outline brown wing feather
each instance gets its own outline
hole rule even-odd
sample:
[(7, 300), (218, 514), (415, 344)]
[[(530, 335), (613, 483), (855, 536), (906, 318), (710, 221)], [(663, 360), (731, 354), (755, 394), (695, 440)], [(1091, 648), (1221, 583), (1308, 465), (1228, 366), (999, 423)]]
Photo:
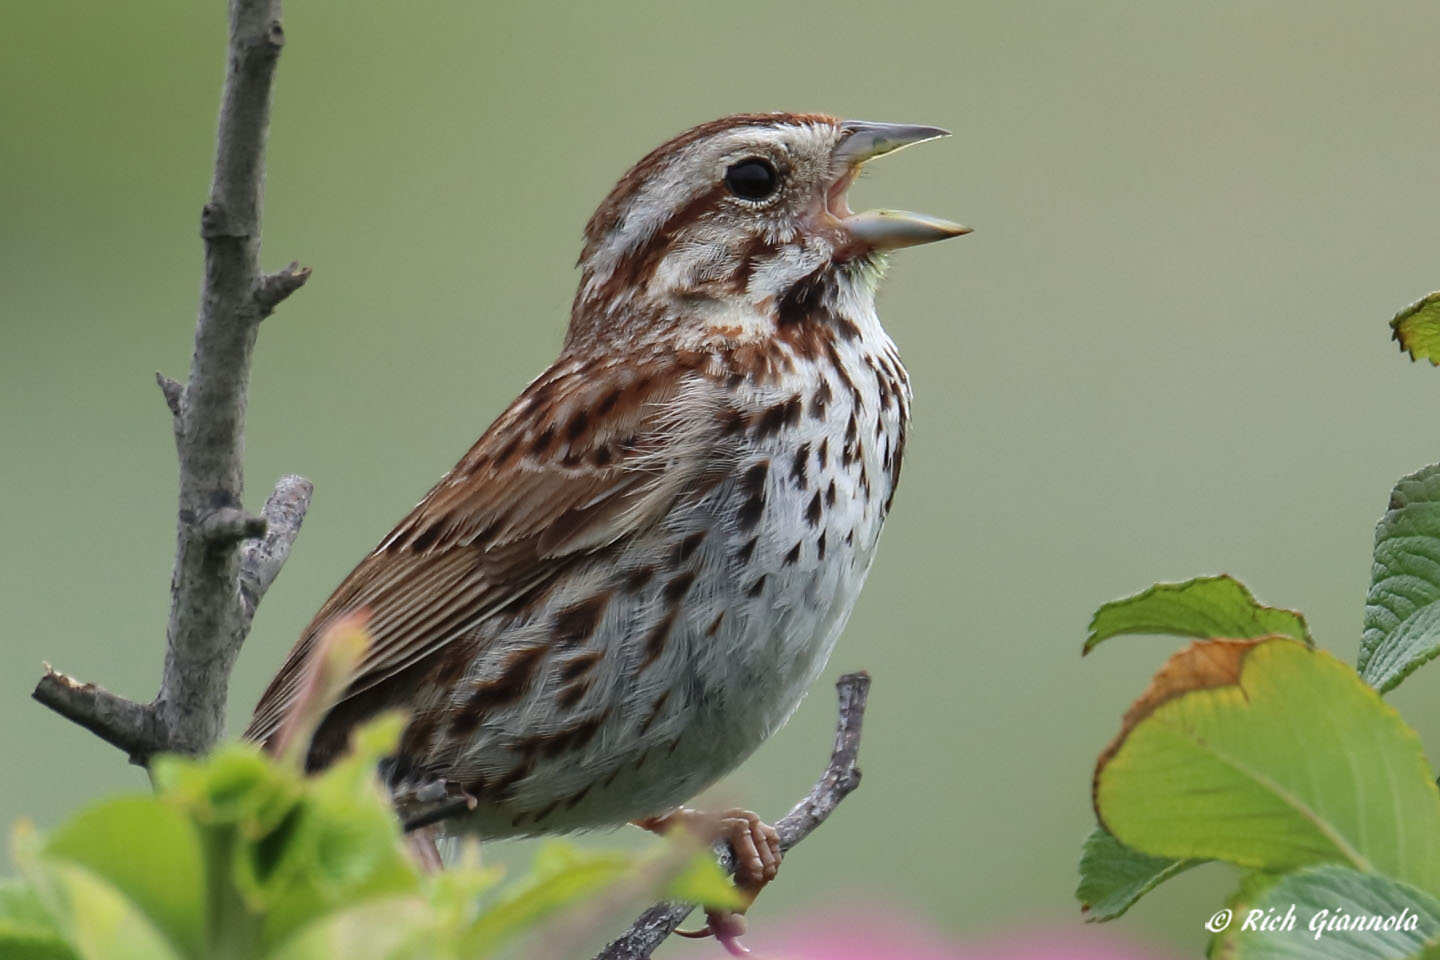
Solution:
[(327, 624), (349, 611), (368, 608), (373, 642), (342, 702), (378, 685), (473, 632), (479, 622), (554, 577), (571, 559), (647, 529), (666, 513), (676, 495), (714, 465), (703, 449), (701, 425), (713, 424), (708, 379), (673, 364), (604, 369), (563, 359), (530, 385), (457, 464), (342, 583), (316, 615), (261, 698), (245, 736), (267, 742), (283, 722), (300, 687), (310, 653)]

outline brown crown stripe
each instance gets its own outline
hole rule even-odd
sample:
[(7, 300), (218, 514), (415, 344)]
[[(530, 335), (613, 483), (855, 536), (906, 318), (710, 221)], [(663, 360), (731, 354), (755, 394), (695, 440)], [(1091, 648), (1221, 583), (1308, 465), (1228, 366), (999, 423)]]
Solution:
[(795, 565), (799, 559), (802, 545), (802, 541), (797, 541), (791, 549), (785, 556), (782, 561), (783, 566)]
[(583, 643), (593, 635), (600, 622), (612, 596), (610, 590), (570, 606), (557, 614), (553, 626), (553, 635), (556, 642), (562, 646), (574, 646)]
[(735, 560), (742, 565), (747, 565), (752, 558), (758, 544), (758, 537), (752, 537), (735, 552)]
[(821, 444), (817, 450), (817, 463), (818, 469), (822, 472), (827, 468), (829, 457), (829, 443), (828, 436), (822, 438)]
[(652, 177), (674, 156), (690, 144), (713, 136), (725, 130), (746, 126), (768, 126), (780, 123), (836, 124), (835, 118), (818, 114), (737, 114), (705, 123), (682, 133), (652, 150), (626, 172), (586, 224), (585, 233), (586, 244), (581, 260), (588, 259), (604, 238), (616, 228), (630, 200), (643, 184)]
[(825, 498), (826, 505), (832, 507), (837, 503), (837, 488), (835, 480), (831, 479), (827, 488)]
[(758, 597), (762, 591), (766, 583), (767, 575), (762, 573), (750, 586), (747, 591), (747, 597), (752, 598)]
[(827, 535), (825, 531), (822, 531), (817, 540), (817, 554), (820, 561), (824, 561), (827, 551)]
[(718, 631), (724, 619), (725, 613), (723, 609), (714, 619), (704, 632), (707, 637), (713, 637)]

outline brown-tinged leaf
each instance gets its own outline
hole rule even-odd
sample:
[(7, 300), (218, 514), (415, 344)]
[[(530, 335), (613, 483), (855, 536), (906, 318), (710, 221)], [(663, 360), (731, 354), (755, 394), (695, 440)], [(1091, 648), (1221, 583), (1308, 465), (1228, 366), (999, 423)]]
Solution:
[(1393, 339), (1398, 342), (1402, 350), (1408, 352), (1412, 360), (1428, 360), (1434, 365), (1440, 365), (1440, 291), (1428, 295), (1399, 311), (1390, 322)]

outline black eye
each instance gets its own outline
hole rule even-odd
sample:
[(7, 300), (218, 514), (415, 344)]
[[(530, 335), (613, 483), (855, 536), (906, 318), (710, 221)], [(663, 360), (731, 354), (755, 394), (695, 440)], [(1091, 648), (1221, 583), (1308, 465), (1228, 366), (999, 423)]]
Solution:
[(728, 168), (724, 177), (725, 184), (732, 194), (746, 200), (762, 200), (772, 195), (778, 187), (780, 177), (772, 164), (762, 158), (749, 158), (736, 163)]

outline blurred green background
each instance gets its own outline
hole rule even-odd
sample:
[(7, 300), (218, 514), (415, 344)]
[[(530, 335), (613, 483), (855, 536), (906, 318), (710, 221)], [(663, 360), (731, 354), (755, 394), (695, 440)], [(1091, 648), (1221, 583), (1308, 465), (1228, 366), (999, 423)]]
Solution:
[[(907, 904), (965, 941), (1058, 924), (1088, 938), (1071, 898), (1079, 843), (1091, 825), (1090, 768), (1126, 706), (1176, 643), (1119, 639), (1083, 663), (1078, 652), (1094, 607), (1159, 580), (1230, 571), (1268, 602), (1303, 609), (1322, 644), (1354, 662), (1375, 521), (1397, 476), (1440, 457), (1440, 373), (1409, 363), (1388, 340), (1391, 313), (1440, 284), (1439, 5), (1373, 2), (1043, 3), (412, 4), (291, 0), (272, 131), (265, 236), (267, 267), (297, 259), (316, 268), (311, 284), (264, 325), (256, 357), (248, 433), (249, 502), (256, 508), (279, 473), (301, 472), (318, 490), (292, 561), (265, 601), (234, 678), (231, 722), (240, 723), (298, 631), (331, 588), (554, 354), (566, 323), (581, 224), (627, 165), (678, 129), (731, 111), (785, 109), (947, 125), (956, 136), (876, 165), (851, 203), (923, 210), (974, 225), (974, 236), (897, 255), (880, 309), (913, 374), (917, 422), (885, 546), (830, 672), (867, 668), (876, 676), (864, 753), (865, 785), (795, 857), (755, 911), (756, 922), (863, 893)], [(152, 372), (185, 373), (200, 274), (199, 209), (206, 195), (225, 32), (221, 3), (9, 3), (0, 42), (0, 477), (6, 548), (0, 555), (0, 752), (5, 768), (0, 824), (25, 814), (50, 825), (99, 792), (145, 783), (115, 752), (27, 699), (42, 660), (141, 699), (157, 686), (173, 541), (174, 447)], [(833, 708), (827, 684), (719, 793), (774, 818), (807, 788), (828, 750)], [(1170, 883), (1118, 924), (1119, 932), (1193, 954), (1233, 878), (1214, 866)], [(1440, 756), (1440, 670), (1423, 671), (1392, 699)]]

